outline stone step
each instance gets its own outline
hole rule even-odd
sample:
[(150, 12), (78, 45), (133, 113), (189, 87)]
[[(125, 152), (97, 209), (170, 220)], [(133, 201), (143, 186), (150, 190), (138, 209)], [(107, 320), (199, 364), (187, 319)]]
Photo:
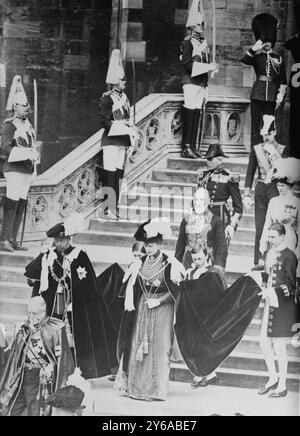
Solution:
[[(97, 232), (91, 231), (86, 231), (74, 237), (74, 243), (84, 245), (96, 245), (100, 247), (103, 245), (107, 245), (115, 247), (120, 245), (130, 247), (133, 245), (134, 241), (133, 234), (131, 233), (121, 233), (116, 240), (115, 233), (102, 231)], [(251, 257), (253, 251), (254, 243), (252, 242), (241, 242), (233, 240), (230, 246), (230, 253), (233, 255), (239, 255), (244, 256)], [(175, 250), (177, 238), (173, 236), (171, 238), (164, 241), (164, 248), (168, 250)]]
[(17, 283), (22, 283), (26, 284), (27, 282), (26, 277), (24, 277), (24, 268), (11, 266), (10, 267), (6, 266), (2, 266), (1, 268), (0, 266), (0, 293), (2, 289), (2, 282)]
[[(202, 159), (196, 160), (191, 159), (175, 158), (168, 159), (167, 168), (171, 170), (197, 171), (200, 169), (207, 169), (207, 165), (206, 160)], [(246, 173), (248, 164), (248, 158), (244, 158), (242, 159), (224, 159), (224, 167), (230, 171), (239, 173), (241, 175)]]
[[(261, 371), (253, 370), (249, 364), (248, 369), (228, 368), (220, 368), (216, 371), (219, 377), (219, 386), (225, 386), (250, 389), (260, 389), (267, 381), (269, 377), (267, 371)], [(187, 383), (191, 383), (193, 377), (187, 368), (185, 364), (172, 364), (170, 377), (172, 381)], [(296, 374), (288, 374), (288, 389), (292, 392), (299, 392), (300, 384), (300, 377)]]
[[(257, 354), (261, 356), (262, 356), (262, 353), (260, 345), (260, 337), (258, 336), (249, 336), (245, 335), (243, 339), (238, 346), (237, 345), (236, 351), (240, 353), (247, 353)], [(288, 356), (300, 359), (300, 347), (296, 348), (290, 344), (287, 347)]]
[[(195, 185), (197, 182), (197, 172), (195, 171), (173, 170), (166, 169), (168, 170), (154, 170), (152, 174), (152, 179), (155, 181), (164, 182), (168, 182), (168, 181), (180, 183), (182, 182), (185, 183), (191, 183)], [(241, 175), (241, 186), (244, 186), (245, 175)]]

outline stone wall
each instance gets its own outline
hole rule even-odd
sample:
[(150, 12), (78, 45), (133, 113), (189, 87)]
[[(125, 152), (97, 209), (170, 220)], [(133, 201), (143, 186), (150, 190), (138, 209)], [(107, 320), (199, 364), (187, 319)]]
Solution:
[[(98, 130), (98, 98), (106, 87), (105, 80), (109, 56), (112, 48), (120, 47), (127, 62), (126, 69), (128, 76), (128, 95), (132, 100), (132, 59), (136, 60), (138, 100), (151, 93), (181, 93), (181, 68), (178, 57), (180, 44), (186, 33), (185, 25), (191, 0), (0, 0), (0, 101), (1, 119), (5, 117), (5, 104), (12, 78), (16, 74), (22, 74), (28, 97), (33, 101), (33, 78), (37, 78), (39, 89), (39, 138), (43, 143), (43, 171)], [(216, 0), (217, 12), (217, 59), (220, 64), (220, 72), (213, 81), (213, 93), (247, 98), (253, 81), (253, 71), (238, 62), (243, 53), (253, 42), (250, 19), (259, 12), (270, 12), (277, 16), (280, 22), (278, 51), (282, 51), (282, 42), (292, 34), (293, 20), (292, 8), (293, 0)], [(203, 0), (208, 26), (207, 30), (208, 40), (212, 41), (212, 21), (211, 0)]]

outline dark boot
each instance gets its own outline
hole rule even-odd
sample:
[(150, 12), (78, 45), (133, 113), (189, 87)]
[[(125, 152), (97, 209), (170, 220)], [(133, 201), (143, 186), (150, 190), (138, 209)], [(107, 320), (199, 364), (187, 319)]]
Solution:
[(191, 148), (192, 131), (193, 125), (194, 114), (194, 110), (189, 109), (185, 107), (183, 107), (183, 133), (182, 156), (183, 158), (192, 159), (197, 159), (197, 157), (193, 152)]
[[(193, 152), (197, 157), (197, 158), (201, 158), (202, 157), (202, 153), (197, 149), (197, 142), (198, 138), (199, 130), (201, 130), (200, 122), (202, 111), (203, 110), (197, 109), (195, 111), (194, 109), (193, 120), (192, 130), (191, 139), (191, 148)], [(201, 137), (201, 131), (199, 137)]]
[(28, 249), (17, 242), (17, 238), (21, 224), (22, 223), (27, 206), (27, 200), (23, 199), (20, 199), (17, 208), (15, 218), (13, 225), (13, 231), (11, 243), (14, 250), (17, 251), (28, 251)]
[[(113, 189), (116, 194), (116, 187), (117, 171), (106, 171), (107, 175), (106, 182), (106, 187), (111, 188)], [(108, 205), (104, 211), (104, 216), (108, 218), (116, 219), (117, 217), (116, 207), (116, 203), (112, 203)]]
[(117, 171), (115, 184), (116, 200), (116, 214), (119, 218), (119, 207), (120, 195), (122, 186), (122, 182), (124, 178), (124, 170), (122, 170), (118, 169)]
[(4, 205), (4, 209), (2, 227), (2, 233), (1, 238), (0, 251), (11, 252), (15, 252), (10, 241), (13, 236), (13, 224), (15, 219), (17, 207), (18, 205), (18, 201), (12, 200), (8, 198), (5, 198)]

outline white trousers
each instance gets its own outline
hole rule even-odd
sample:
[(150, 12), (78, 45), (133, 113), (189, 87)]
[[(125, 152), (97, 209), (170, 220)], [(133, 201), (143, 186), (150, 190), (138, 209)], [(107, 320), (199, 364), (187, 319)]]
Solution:
[(184, 104), (187, 109), (195, 110), (196, 109), (202, 109), (204, 98), (207, 102), (208, 100), (208, 88), (206, 88), (199, 86), (191, 84), (187, 84), (183, 86), (184, 98)]
[(103, 147), (103, 167), (105, 170), (113, 172), (119, 169), (122, 170), (124, 169), (126, 156), (126, 147), (122, 146), (110, 145)]
[(17, 201), (21, 199), (27, 200), (28, 195), (29, 191), (33, 178), (33, 174), (25, 174), (17, 172), (8, 172), (4, 174), (7, 182), (7, 192), (6, 197), (12, 200)]

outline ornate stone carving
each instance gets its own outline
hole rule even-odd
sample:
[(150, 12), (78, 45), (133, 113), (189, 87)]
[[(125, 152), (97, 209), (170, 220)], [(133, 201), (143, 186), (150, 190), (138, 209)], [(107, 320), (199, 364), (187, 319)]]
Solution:
[(48, 204), (46, 199), (42, 196), (39, 196), (35, 201), (33, 207), (31, 211), (32, 227), (35, 230), (43, 226), (44, 222), (47, 220), (48, 214)]
[(230, 114), (227, 125), (227, 131), (228, 141), (234, 143), (234, 142), (238, 142), (240, 140), (241, 132), (241, 117), (239, 113), (233, 112), (235, 113)]
[(158, 135), (159, 130), (160, 126), (159, 120), (157, 118), (153, 118), (149, 123), (147, 128), (146, 131), (146, 147), (149, 151), (150, 150), (154, 149), (157, 143)]
[(93, 175), (91, 171), (87, 169), (80, 175), (78, 182), (78, 201), (81, 203), (86, 203), (92, 198), (93, 192)]
[(143, 136), (141, 132), (139, 132), (139, 136), (136, 140), (133, 146), (133, 148), (130, 152), (129, 158), (129, 162), (132, 164), (136, 163), (138, 159), (142, 152), (143, 148), (143, 144), (144, 140)]
[(68, 184), (63, 187), (59, 196), (59, 212), (62, 217), (66, 217), (67, 216), (75, 210), (76, 206), (76, 192), (74, 188), (71, 184)]
[(175, 140), (181, 140), (182, 136), (182, 118), (181, 111), (176, 111), (174, 114), (171, 125), (171, 129), (172, 135)]

